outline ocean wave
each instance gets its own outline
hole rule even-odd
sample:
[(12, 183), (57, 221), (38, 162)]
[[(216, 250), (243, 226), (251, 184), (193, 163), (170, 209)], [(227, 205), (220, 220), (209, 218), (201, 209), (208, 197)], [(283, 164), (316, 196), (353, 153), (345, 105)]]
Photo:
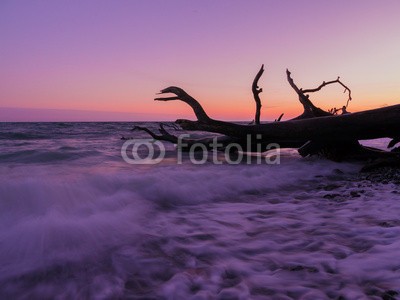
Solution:
[(1, 132), (0, 135), (0, 139), (3, 140), (32, 140), (47, 139), (51, 138), (51, 135), (45, 134), (25, 132)]
[[(98, 298), (139, 297), (150, 298), (231, 297), (248, 298), (265, 295), (280, 297), (291, 295), (295, 298), (305, 296), (324, 299), (350, 294), (349, 285), (361, 290), (376, 282), (375, 289), (385, 282), (391, 288), (397, 277), (391, 270), (396, 267), (388, 257), (399, 250), (395, 241), (398, 234), (397, 227), (385, 229), (381, 225), (395, 219), (399, 201), (391, 201), (391, 191), (383, 188), (376, 192), (365, 183), (353, 182), (350, 174), (358, 169), (356, 165), (331, 163), (327, 161), (289, 159), (279, 166), (257, 165), (190, 165), (128, 166), (123, 169), (108, 169), (108, 174), (98, 169), (83, 169), (76, 166), (62, 168), (39, 166), (29, 168), (29, 176), (22, 176), (26, 171), (21, 165), (6, 171), (1, 168), (0, 204), (0, 296), (8, 298), (17, 295), (30, 298), (62, 296), (68, 298)], [(365, 259), (374, 263), (369, 267), (364, 264)], [(378, 276), (372, 271), (377, 268), (381, 270)], [(334, 282), (342, 280), (342, 289)], [(372, 215), (371, 211), (380, 211), (379, 215)], [(375, 201), (378, 194), (381, 201)]]
[(52, 151), (38, 150), (24, 150), (14, 151), (10, 153), (4, 153), (0, 154), (0, 160), (2, 164), (12, 163), (25, 164), (43, 164), (61, 162), (96, 157), (94, 156), (103, 154), (99, 151), (94, 150), (82, 151), (74, 151), (74, 148), (62, 148), (62, 147), (57, 150)]
[[(289, 298), (316, 299), (381, 297), (395, 293), (399, 280), (399, 267), (394, 258), (400, 250), (398, 213), (400, 206), (398, 187), (355, 180), (359, 165), (334, 163), (318, 158), (300, 158), (294, 151), (281, 149), (281, 165), (257, 164), (253, 161), (230, 166), (225, 160), (218, 166), (209, 159), (202, 165), (193, 165), (185, 153), (182, 164), (177, 164), (176, 153), (172, 145), (168, 145), (165, 160), (156, 165), (129, 165), (122, 160), (120, 135), (130, 134), (131, 124), (74, 123), (70, 126), (63, 124), (26, 124), (1, 127), (1, 131), (18, 131), (28, 135), (37, 134), (50, 137), (42, 140), (3, 140), (0, 156), (0, 299), (52, 299), (57, 297), (68, 299), (227, 299)], [(154, 129), (159, 125), (149, 123)]]

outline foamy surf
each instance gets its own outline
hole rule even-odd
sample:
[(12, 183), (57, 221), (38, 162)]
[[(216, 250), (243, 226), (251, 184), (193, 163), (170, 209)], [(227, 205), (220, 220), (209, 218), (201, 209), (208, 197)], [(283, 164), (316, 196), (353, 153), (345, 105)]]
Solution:
[[(153, 166), (136, 166), (125, 164), (119, 153), (122, 143), (116, 133), (127, 134), (131, 124), (87, 124), (79, 125), (41, 124), (28, 126), (27, 133), (37, 133), (40, 139), (20, 139), (8, 140), (0, 155), (32, 155), (21, 151), (34, 151), (38, 156), (30, 156), (30, 163), (21, 163), (21, 157), (1, 156), (0, 165), (0, 297), (6, 299), (116, 299), (341, 299), (378, 299), (395, 295), (400, 283), (400, 267), (396, 259), (400, 246), (398, 239), (400, 222), (398, 217), (400, 192), (394, 184), (375, 184), (358, 178), (359, 165), (335, 163), (319, 159), (301, 159), (291, 151), (284, 150), (280, 165), (251, 164), (193, 165), (187, 160), (177, 166), (172, 147), (166, 161)], [(43, 159), (47, 153), (58, 149), (67, 153), (67, 157)], [(17, 132), (23, 132), (23, 125), (13, 125)]]

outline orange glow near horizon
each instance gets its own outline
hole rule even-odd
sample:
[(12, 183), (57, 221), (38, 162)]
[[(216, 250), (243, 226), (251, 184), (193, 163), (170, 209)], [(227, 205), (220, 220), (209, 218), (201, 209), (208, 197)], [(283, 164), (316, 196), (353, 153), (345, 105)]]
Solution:
[[(4, 42), (0, 59), (0, 108), (43, 109), (43, 120), (47, 119), (45, 109), (74, 110), (121, 113), (121, 120), (126, 118), (156, 120), (174, 120), (178, 118), (194, 118), (192, 111), (184, 103), (174, 102), (163, 103), (153, 101), (156, 91), (171, 85), (179, 86), (200, 101), (211, 117), (226, 120), (251, 120), (254, 116), (254, 102), (251, 92), (251, 83), (261, 64), (265, 64), (265, 72), (258, 85), (265, 91), (260, 95), (263, 102), (262, 120), (273, 120), (283, 113), (285, 119), (299, 115), (302, 110), (296, 95), (286, 81), (285, 69), (289, 68), (297, 85), (303, 88), (311, 88), (340, 76), (342, 81), (352, 89), (353, 98), (348, 111), (357, 111), (400, 103), (400, 39), (399, 1), (380, 2), (369, 0), (323, 2), (315, 0), (304, 0), (293, 3), (274, 1), (191, 1), (183, 2), (175, 0), (167, 3), (156, 0), (151, 2), (109, 2), (89, 1), (73, 5), (67, 1), (33, 3), (28, 1), (3, 3), (0, 12), (0, 33)], [(340, 86), (330, 86), (310, 96), (314, 104), (324, 109), (343, 106), (347, 98)], [(89, 112), (85, 120), (89, 121), (93, 114)]]

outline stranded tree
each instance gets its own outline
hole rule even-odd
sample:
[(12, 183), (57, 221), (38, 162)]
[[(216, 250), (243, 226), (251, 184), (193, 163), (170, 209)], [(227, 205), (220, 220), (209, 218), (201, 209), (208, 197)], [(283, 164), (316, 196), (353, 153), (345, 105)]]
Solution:
[[(383, 151), (359, 145), (359, 140), (388, 137), (393, 139), (387, 147), (392, 148), (400, 141), (400, 105), (396, 105), (354, 113), (347, 113), (346, 109), (351, 99), (351, 91), (345, 84), (341, 82), (339, 77), (335, 80), (322, 82), (318, 87), (310, 89), (299, 88), (295, 83), (290, 72), (286, 70), (287, 81), (296, 93), (303, 108), (302, 114), (290, 120), (281, 121), (283, 114), (273, 122), (260, 123), (261, 101), (259, 94), (263, 91), (257, 84), (264, 71), (263, 64), (254, 79), (252, 86), (253, 97), (256, 104), (255, 119), (251, 124), (245, 125), (217, 120), (210, 118), (199, 102), (179, 87), (172, 86), (161, 90), (160, 94), (173, 94), (173, 96), (155, 98), (156, 101), (168, 101), (179, 100), (184, 102), (192, 108), (197, 119), (196, 121), (178, 119), (175, 123), (184, 130), (191, 131), (204, 131), (218, 134), (218, 142), (222, 151), (232, 142), (240, 144), (245, 151), (262, 151), (269, 143), (276, 143), (283, 147), (298, 148), (299, 153), (303, 156), (318, 154), (334, 160), (375, 158), (379, 157), (400, 158), (396, 148), (391, 151)], [(332, 84), (340, 84), (348, 95), (347, 104), (340, 109), (333, 108), (329, 111), (325, 111), (317, 107), (311, 102), (309, 94), (319, 91), (326, 86)], [(177, 136), (170, 134), (160, 123), (159, 135), (144, 127), (137, 126), (132, 130), (141, 130), (146, 132), (155, 139), (177, 143)], [(202, 140), (184, 139), (183, 142), (189, 146), (195, 143), (202, 143), (208, 148), (213, 138), (207, 138)], [(248, 140), (253, 141), (249, 145)]]

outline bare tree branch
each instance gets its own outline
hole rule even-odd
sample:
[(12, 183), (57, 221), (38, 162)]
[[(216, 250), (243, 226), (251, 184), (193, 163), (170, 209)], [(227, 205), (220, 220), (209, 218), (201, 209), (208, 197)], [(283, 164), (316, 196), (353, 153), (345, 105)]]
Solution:
[(313, 117), (326, 116), (330, 116), (331, 114), (317, 107), (309, 100), (309, 96), (305, 95), (303, 90), (298, 88), (296, 84), (294, 82), (291, 76), (291, 72), (287, 69), (286, 71), (287, 77), (287, 79), (290, 85), (296, 92), (298, 94), (300, 103), (303, 105), (304, 110), (303, 114), (293, 119), (300, 119)]
[(174, 143), (177, 143), (177, 137), (168, 133), (163, 126), (163, 124), (160, 124), (160, 128), (159, 130), (161, 134), (162, 135), (157, 135), (147, 128), (146, 127), (136, 126), (132, 129), (132, 131), (136, 131), (138, 130), (143, 131), (147, 133), (153, 138), (158, 140), (162, 140)]
[(159, 101), (181, 100), (182, 101), (188, 104), (193, 110), (196, 116), (199, 121), (206, 122), (210, 120), (210, 119), (202, 107), (199, 102), (189, 95), (182, 89), (178, 87), (172, 86), (162, 90), (159, 94), (172, 93), (176, 95), (176, 97), (155, 98), (154, 100)]
[(275, 118), (275, 122), (280, 122), (284, 114), (283, 112), (276, 120)]
[(255, 118), (254, 120), (255, 124), (260, 124), (260, 116), (262, 104), (261, 105), (261, 100), (259, 96), (259, 95), (262, 91), (262, 88), (259, 88), (258, 83), (258, 82), (264, 71), (264, 65), (263, 63), (260, 69), (256, 75), (253, 82), (252, 87), (252, 91), (254, 99), (256, 103), (256, 107)]
[[(352, 99), (351, 94), (351, 90), (344, 84), (340, 81), (340, 77), (339, 77), (335, 80), (334, 80), (326, 82), (325, 81), (319, 86), (317, 88), (311, 89), (302, 90), (303, 94), (308, 93), (316, 92), (320, 90), (324, 87), (330, 84), (337, 83), (338, 83), (345, 88), (344, 93), (347, 91), (348, 93), (348, 98), (346, 103), (345, 108), (347, 108), (349, 103)], [(340, 110), (339, 108), (338, 110)]]

